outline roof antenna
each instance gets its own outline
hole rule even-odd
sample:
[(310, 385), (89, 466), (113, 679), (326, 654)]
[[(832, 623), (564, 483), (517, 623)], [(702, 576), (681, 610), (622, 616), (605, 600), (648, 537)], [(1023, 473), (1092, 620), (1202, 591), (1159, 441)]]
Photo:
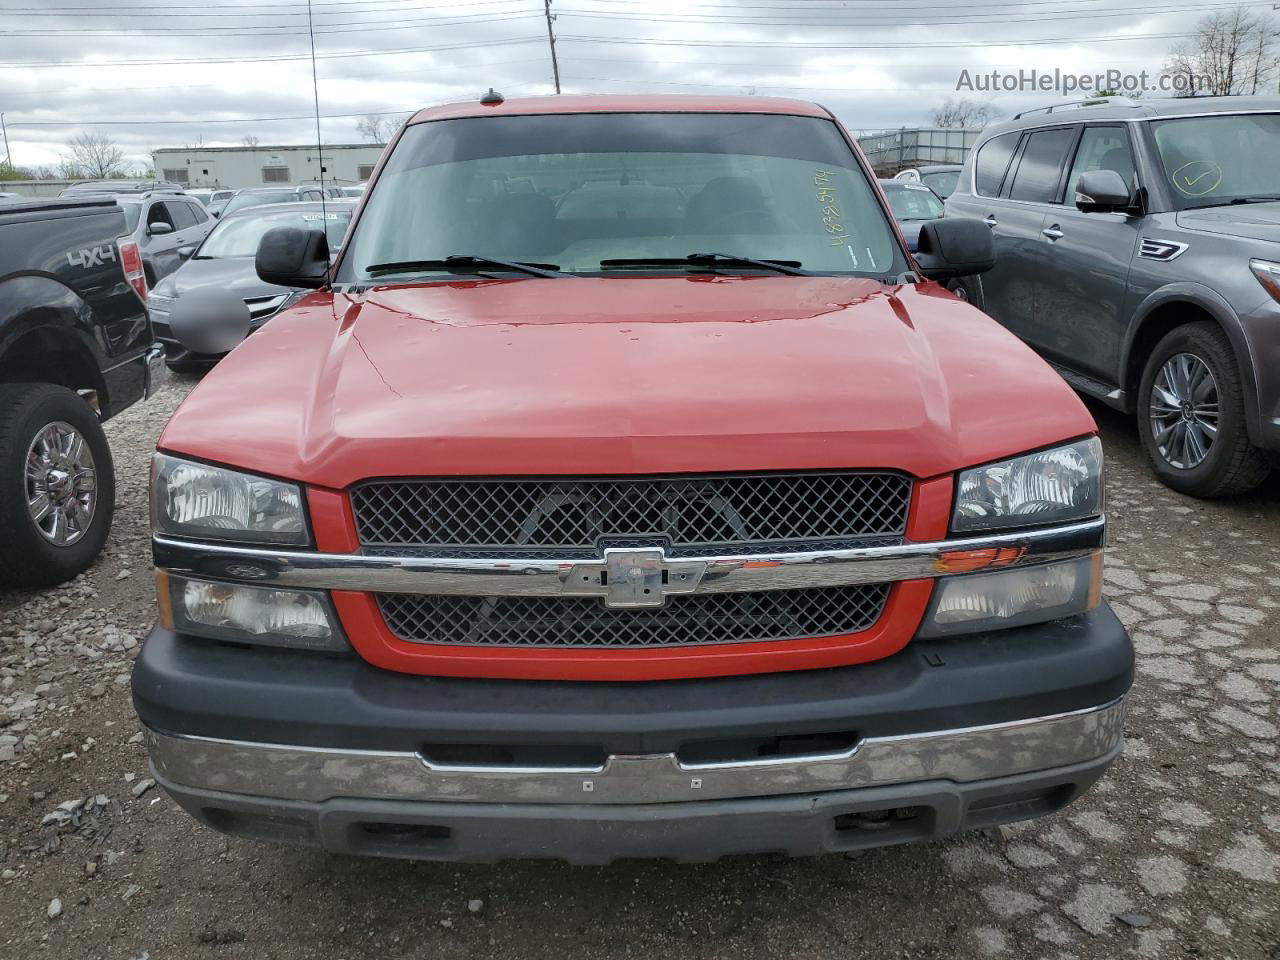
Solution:
[(491, 86), (488, 91), (481, 97), (480, 102), (482, 105), (493, 106), (504, 103), (504, 97)]
[(322, 232), (327, 234), (327, 214), (326, 195), (324, 178), (325, 168), (321, 133), (320, 108), (316, 62), (315, 39), (312, 12), (312, 0), (307, 0), (308, 23), (310, 42), (311, 67), (313, 80), (313, 89), (318, 158), (319, 166), (319, 176), (322, 210)]

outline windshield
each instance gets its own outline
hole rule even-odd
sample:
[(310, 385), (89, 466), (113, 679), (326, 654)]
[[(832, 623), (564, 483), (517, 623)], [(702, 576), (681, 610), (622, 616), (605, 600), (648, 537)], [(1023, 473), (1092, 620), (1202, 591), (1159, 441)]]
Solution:
[(959, 177), (959, 171), (949, 172), (926, 173), (921, 175), (921, 182), (930, 187), (940, 196), (944, 199), (954, 192), (957, 186)]
[(118, 200), (117, 201), (125, 213), (127, 225), (127, 233), (132, 234), (137, 228), (139, 223), (141, 210), (141, 204), (136, 202), (122, 202)]
[[(904, 272), (906, 263), (867, 180), (834, 122), (822, 118), (755, 114), (586, 114), (452, 119), (408, 127), (383, 169), (339, 268), (338, 282), (370, 279), (370, 265), (442, 260), (452, 255), (472, 255), (559, 266), (564, 273), (599, 273), (605, 260), (682, 260), (694, 252), (799, 262), (806, 271), (879, 276)], [(670, 263), (637, 269), (683, 270)], [(382, 282), (392, 275), (375, 270)]]
[(1280, 149), (1280, 114), (1239, 114), (1152, 121), (1154, 137), (1174, 205), (1178, 209), (1220, 205), (1252, 197), (1280, 197), (1280, 165), (1275, 161)]
[(323, 224), (331, 252), (337, 250), (341, 244), (351, 217), (351, 210), (321, 212), (320, 210), (272, 209), (221, 219), (198, 250), (195, 259), (208, 259), (255, 256), (262, 236), (270, 229), (283, 226), (292, 226), (307, 229), (320, 229)]
[(894, 217), (899, 220), (926, 220), (940, 218), (943, 214), (943, 205), (928, 187), (911, 184), (886, 185), (885, 192)]
[(287, 190), (252, 192), (244, 192), (234, 195), (228, 202), (224, 211), (224, 215), (246, 208), (254, 206), (296, 201), (299, 196), (291, 189)]

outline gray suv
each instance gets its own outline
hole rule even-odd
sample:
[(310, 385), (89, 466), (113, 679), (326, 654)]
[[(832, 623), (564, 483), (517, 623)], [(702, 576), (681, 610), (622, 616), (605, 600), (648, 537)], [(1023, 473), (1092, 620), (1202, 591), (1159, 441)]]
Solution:
[(978, 305), (1043, 355), (1076, 390), (1134, 415), (1157, 476), (1173, 489), (1205, 498), (1243, 492), (1257, 486), (1280, 461), (1280, 163), (1280, 99), (1232, 97), (1145, 101), (1099, 99), (1026, 112), (982, 132), (946, 205), (947, 215), (980, 218), (992, 229), (998, 256), (993, 271), (952, 284), (957, 293)]

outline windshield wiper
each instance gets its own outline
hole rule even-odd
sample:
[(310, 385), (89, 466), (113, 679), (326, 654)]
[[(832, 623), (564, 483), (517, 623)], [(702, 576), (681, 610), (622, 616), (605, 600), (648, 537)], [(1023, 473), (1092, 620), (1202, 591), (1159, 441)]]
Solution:
[(608, 259), (600, 261), (600, 268), (605, 269), (652, 266), (701, 266), (754, 267), (790, 275), (807, 276), (812, 274), (802, 269), (801, 261), (785, 260), (767, 260), (720, 253), (693, 253), (681, 258), (634, 258)]
[(1250, 196), (1236, 197), (1229, 201), (1230, 206), (1231, 205), (1280, 201), (1280, 196), (1273, 196), (1260, 195), (1256, 196)]
[(417, 260), (390, 262), (371, 265), (364, 269), (371, 274), (438, 270), (473, 273), (500, 268), (537, 276), (559, 278), (565, 275), (558, 272), (560, 268), (557, 264), (510, 261), (486, 256), (466, 255), (452, 255), (441, 260)]

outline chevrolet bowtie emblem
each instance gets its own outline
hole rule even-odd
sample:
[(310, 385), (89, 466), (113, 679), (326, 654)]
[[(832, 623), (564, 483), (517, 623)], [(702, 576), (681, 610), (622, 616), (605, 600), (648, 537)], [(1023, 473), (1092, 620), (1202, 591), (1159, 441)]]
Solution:
[(662, 548), (626, 549), (605, 549), (603, 560), (574, 565), (569, 571), (562, 590), (563, 594), (578, 596), (601, 596), (608, 607), (616, 608), (660, 607), (668, 595), (694, 592), (707, 569), (704, 561), (668, 561)]

